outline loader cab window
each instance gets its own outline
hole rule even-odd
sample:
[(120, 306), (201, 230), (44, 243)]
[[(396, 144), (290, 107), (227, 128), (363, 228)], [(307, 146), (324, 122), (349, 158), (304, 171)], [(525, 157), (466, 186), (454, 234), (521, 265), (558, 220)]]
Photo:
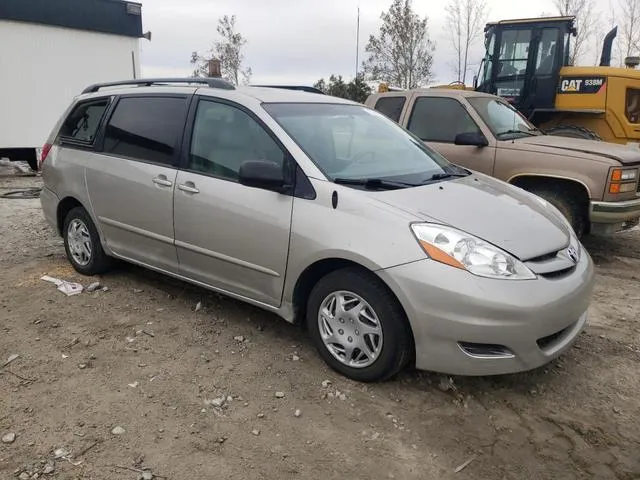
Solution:
[(629, 123), (634, 124), (640, 123), (640, 90), (632, 88), (628, 88), (626, 94), (626, 102), (625, 115)]
[(564, 56), (562, 65), (564, 66), (568, 66), (570, 64), (569, 59), (570, 61), (571, 38), (571, 33), (565, 31), (564, 36)]
[(517, 75), (524, 75), (526, 70), (531, 39), (531, 30), (517, 30), (506, 30), (502, 32), (502, 38), (499, 52), (498, 73), (498, 78)]
[(536, 62), (536, 75), (550, 75), (554, 73), (555, 60), (558, 54), (558, 28), (544, 28), (541, 33)]
[(529, 51), (532, 34), (530, 29), (511, 29), (502, 31), (498, 52), (498, 58), (496, 64), (496, 94), (505, 98), (512, 102), (518, 102), (523, 92), (522, 92), (525, 82)]
[(493, 69), (493, 64), (492, 60), (494, 55), (496, 36), (495, 32), (491, 31), (485, 38), (485, 51), (486, 49), (485, 57), (482, 63), (483, 68), (480, 79), (482, 85), (490, 85), (492, 73)]

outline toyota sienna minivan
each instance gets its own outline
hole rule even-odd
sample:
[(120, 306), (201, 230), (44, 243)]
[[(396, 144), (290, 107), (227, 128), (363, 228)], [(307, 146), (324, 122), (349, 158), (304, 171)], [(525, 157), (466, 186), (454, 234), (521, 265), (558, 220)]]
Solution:
[(68, 260), (79, 273), (89, 276), (106, 273), (116, 259), (137, 264), (274, 312), (290, 322), (304, 324), (320, 356), (335, 370), (358, 381), (381, 381), (408, 367), (464, 376), (503, 374), (537, 368), (567, 351), (585, 327), (594, 278), (593, 262), (560, 212), (539, 197), (491, 177), (453, 165), (401, 126), (367, 106), (326, 95), (266, 87), (235, 87), (219, 79), (199, 79), (144, 79), (93, 85), (72, 101), (43, 148), (41, 167), (44, 185), (40, 199), (45, 217), (63, 238)]

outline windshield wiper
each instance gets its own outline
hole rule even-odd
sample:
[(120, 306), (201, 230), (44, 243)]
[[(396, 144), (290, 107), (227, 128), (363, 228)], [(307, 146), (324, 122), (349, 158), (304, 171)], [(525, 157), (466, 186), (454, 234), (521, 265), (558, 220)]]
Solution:
[(497, 133), (496, 136), (498, 137), (509, 134), (524, 134), (530, 136), (538, 136), (530, 131), (517, 130), (511, 129), (501, 132)]
[(378, 178), (357, 179), (343, 178), (335, 178), (333, 181), (338, 184), (362, 186), (368, 189), (398, 189), (417, 186), (415, 184), (402, 182), (391, 181)]
[(451, 173), (445, 172), (443, 173), (437, 173), (432, 175), (429, 179), (430, 180), (438, 180), (450, 178), (465, 177), (469, 175), (469, 173)]

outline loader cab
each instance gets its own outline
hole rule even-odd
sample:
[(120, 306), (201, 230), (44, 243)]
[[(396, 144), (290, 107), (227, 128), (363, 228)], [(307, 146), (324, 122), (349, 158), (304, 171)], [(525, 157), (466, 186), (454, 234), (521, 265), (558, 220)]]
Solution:
[(485, 54), (480, 67), (480, 73), (473, 82), (476, 90), (497, 95), (503, 97), (530, 119), (535, 110), (553, 109), (560, 70), (564, 66), (569, 65), (571, 36), (576, 34), (575, 17), (554, 17), (546, 18), (501, 21), (487, 24), (485, 28)]

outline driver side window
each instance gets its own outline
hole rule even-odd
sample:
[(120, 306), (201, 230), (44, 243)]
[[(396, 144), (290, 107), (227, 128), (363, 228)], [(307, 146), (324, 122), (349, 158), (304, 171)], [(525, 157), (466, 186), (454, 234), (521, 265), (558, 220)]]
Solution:
[(480, 133), (478, 126), (461, 104), (453, 98), (439, 97), (429, 97), (425, 96), (416, 99), (408, 124), (408, 129), (424, 141), (447, 143), (454, 143), (456, 136), (462, 133)]
[(243, 110), (227, 104), (206, 100), (201, 100), (198, 105), (192, 136), (189, 160), (189, 170), (231, 180), (237, 180), (241, 164), (246, 161), (257, 160), (266, 160), (282, 165), (285, 157), (284, 152), (259, 123)]

